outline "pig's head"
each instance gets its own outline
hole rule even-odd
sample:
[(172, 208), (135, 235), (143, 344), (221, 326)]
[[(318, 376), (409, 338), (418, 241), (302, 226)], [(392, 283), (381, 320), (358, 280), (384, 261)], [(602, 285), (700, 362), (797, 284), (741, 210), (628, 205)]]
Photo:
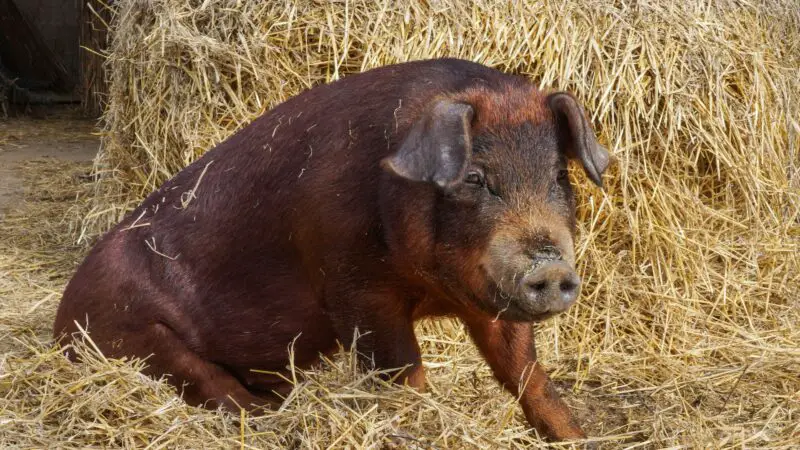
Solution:
[(433, 204), (428, 206), (423, 233), (416, 233), (416, 248), (427, 248), (419, 264), (450, 297), (461, 303), (469, 303), (507, 320), (541, 320), (566, 310), (578, 297), (581, 281), (575, 270), (574, 234), (575, 230), (575, 200), (567, 172), (567, 162), (571, 159), (578, 161), (593, 182), (602, 187), (602, 175), (609, 163), (609, 154), (597, 142), (581, 106), (572, 95), (561, 92), (546, 95), (527, 85), (520, 85), (501, 93), (479, 89), (433, 100), (411, 126), (398, 150), (382, 162), (389, 172), (435, 192)]

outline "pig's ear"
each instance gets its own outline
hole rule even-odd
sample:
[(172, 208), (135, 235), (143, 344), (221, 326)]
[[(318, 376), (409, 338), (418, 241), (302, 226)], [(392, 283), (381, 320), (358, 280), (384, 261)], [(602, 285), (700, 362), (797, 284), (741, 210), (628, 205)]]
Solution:
[(570, 94), (565, 92), (558, 92), (548, 96), (548, 103), (555, 116), (561, 143), (565, 147), (569, 157), (580, 160), (589, 178), (599, 187), (603, 187), (602, 176), (609, 164), (609, 155), (606, 149), (597, 143), (594, 133), (584, 113), (583, 109), (576, 99)]
[(471, 142), (470, 125), (473, 115), (473, 108), (468, 104), (442, 100), (435, 103), (431, 109), (416, 121), (396, 152), (382, 161), (382, 166), (388, 171), (405, 178), (416, 181), (435, 182), (440, 188), (445, 188), (460, 180), (471, 157)]

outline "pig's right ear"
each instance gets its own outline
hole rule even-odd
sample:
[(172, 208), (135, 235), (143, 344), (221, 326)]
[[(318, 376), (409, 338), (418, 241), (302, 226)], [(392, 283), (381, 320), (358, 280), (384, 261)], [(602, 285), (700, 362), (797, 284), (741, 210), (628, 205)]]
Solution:
[(447, 188), (461, 179), (471, 156), (471, 140), (470, 125), (474, 112), (471, 105), (447, 100), (442, 100), (435, 103), (431, 109), (414, 124), (398, 150), (392, 155), (382, 160), (381, 165), (390, 172), (410, 180), (432, 182), (443, 188)]

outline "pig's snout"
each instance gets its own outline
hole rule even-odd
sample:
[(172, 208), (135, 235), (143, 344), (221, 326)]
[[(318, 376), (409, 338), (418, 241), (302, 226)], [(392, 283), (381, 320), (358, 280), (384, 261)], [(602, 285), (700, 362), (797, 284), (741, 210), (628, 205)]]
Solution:
[(551, 315), (566, 311), (576, 300), (579, 294), (581, 281), (579, 277), (568, 263), (562, 260), (550, 260), (538, 264), (535, 269), (525, 275), (520, 281), (519, 287), (521, 296), (528, 303), (528, 307), (533, 313)]

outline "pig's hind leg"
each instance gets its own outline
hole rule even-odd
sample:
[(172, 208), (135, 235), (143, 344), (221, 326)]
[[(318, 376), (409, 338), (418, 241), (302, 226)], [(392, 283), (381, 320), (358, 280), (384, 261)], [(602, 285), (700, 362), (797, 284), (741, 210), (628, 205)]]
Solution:
[(190, 349), (172, 329), (163, 323), (154, 323), (141, 332), (122, 339), (128, 354), (131, 350), (138, 355), (150, 355), (145, 361), (148, 367), (144, 370), (145, 374), (159, 376), (166, 373), (168, 382), (177, 387), (183, 398), (189, 404), (195, 406), (203, 405), (213, 408), (220, 406), (232, 411), (243, 409), (250, 411), (271, 403), (268, 399), (249, 392), (241, 382), (230, 372), (223, 367), (202, 357)]

